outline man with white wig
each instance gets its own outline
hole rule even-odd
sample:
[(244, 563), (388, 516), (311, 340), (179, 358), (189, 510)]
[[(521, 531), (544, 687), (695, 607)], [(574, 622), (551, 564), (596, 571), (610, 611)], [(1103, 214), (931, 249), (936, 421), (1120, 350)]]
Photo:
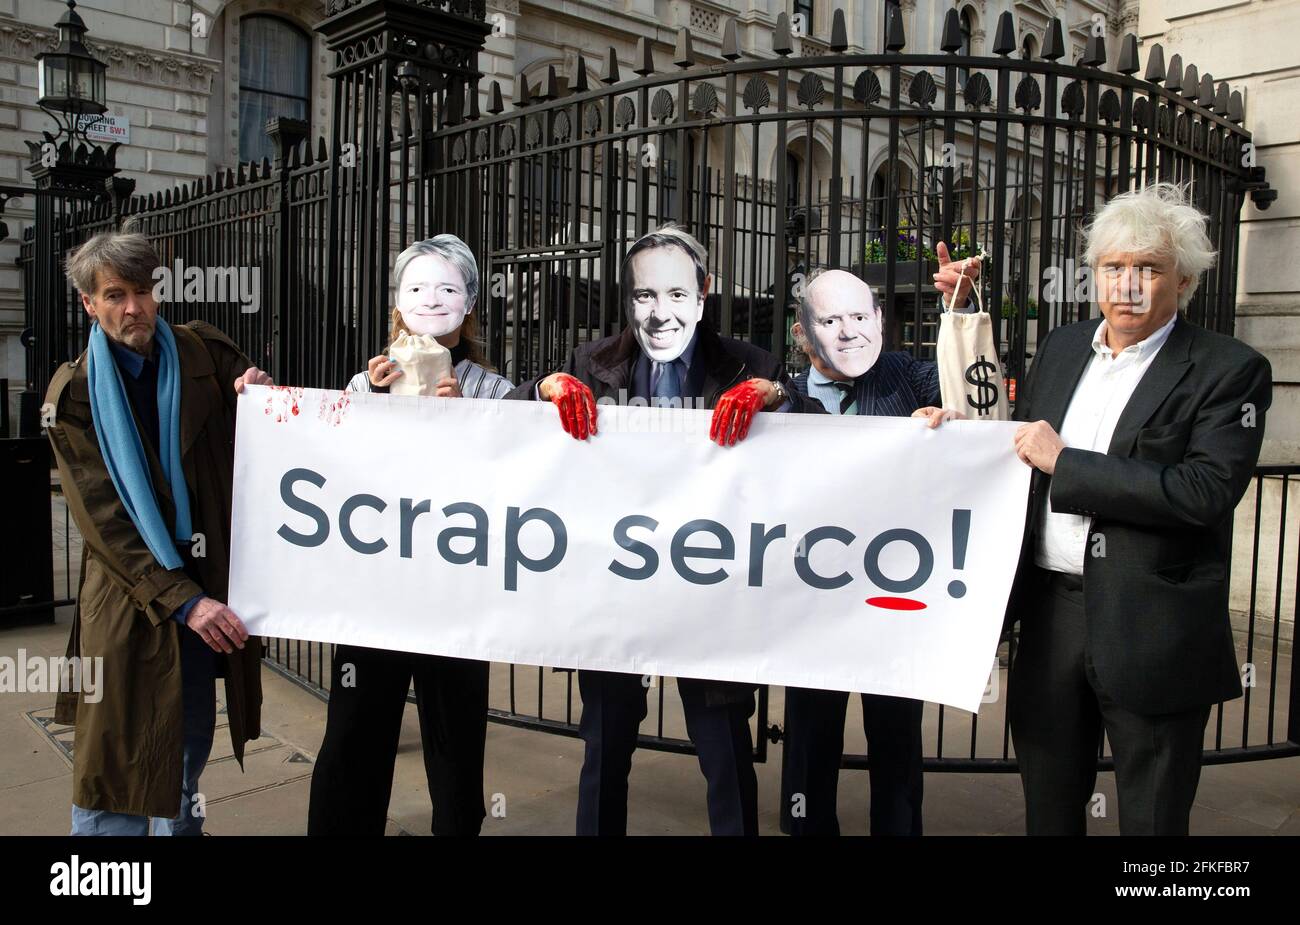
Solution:
[(1113, 753), (1121, 834), (1186, 834), (1199, 778), (1204, 731), (1212, 705), (1241, 696), (1242, 688), (1227, 608), (1232, 516), (1257, 463), (1271, 394), (1271, 365), (1242, 342), (1189, 323), (1182, 314), (1216, 256), (1206, 231), (1207, 218), (1177, 185), (1160, 183), (1119, 195), (1102, 207), (1085, 231), (1085, 262), (1094, 276), (1102, 318), (1057, 327), (1043, 340), (1017, 403), (1015, 445), (1019, 458), (1034, 469), (1022, 556), (1006, 618), (1021, 621), (1020, 640), (1009, 682), (1010, 725), (1025, 793), (1028, 834), (1084, 834), (1095, 788), (1099, 742), (1104, 731)]

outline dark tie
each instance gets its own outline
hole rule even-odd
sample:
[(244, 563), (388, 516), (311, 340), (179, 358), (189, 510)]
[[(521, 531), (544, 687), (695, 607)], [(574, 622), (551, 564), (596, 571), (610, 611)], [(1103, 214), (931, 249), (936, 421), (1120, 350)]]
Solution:
[(833, 381), (831, 384), (842, 393), (840, 408), (840, 415), (848, 414), (854, 403), (855, 397), (855, 387), (856, 383), (852, 381)]
[(653, 391), (654, 398), (668, 400), (681, 400), (681, 384), (680, 367), (685, 365), (680, 357), (667, 363), (660, 364), (660, 374)]

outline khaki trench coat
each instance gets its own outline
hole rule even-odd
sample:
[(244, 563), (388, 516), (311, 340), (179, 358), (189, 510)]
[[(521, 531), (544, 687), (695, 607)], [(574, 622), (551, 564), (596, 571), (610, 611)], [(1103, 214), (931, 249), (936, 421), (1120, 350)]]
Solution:
[[(81, 579), (68, 656), (103, 657), (99, 702), (91, 703), (74, 691), (59, 693), (55, 721), (75, 725), (73, 802), (82, 808), (158, 817), (174, 817), (179, 810), (182, 781), (182, 693), (178, 623), (169, 616), (198, 592), (224, 602), (227, 598), (236, 396), (232, 382), (252, 365), (226, 336), (206, 322), (173, 325), (182, 380), (180, 440), (194, 533), (203, 535), (203, 556), (188, 555), (183, 569), (167, 570), (156, 562), (121, 503), (105, 465), (91, 417), (86, 354), (58, 369), (45, 396), (55, 415), (48, 432), (59, 469), (64, 495), (84, 541)], [(235, 755), (242, 765), (244, 742), (260, 735), (260, 637), (251, 637), (243, 650), (217, 657), (218, 675), (224, 678), (229, 727)], [(159, 461), (146, 439), (144, 443), (162, 516), (171, 523), (175, 506)]]

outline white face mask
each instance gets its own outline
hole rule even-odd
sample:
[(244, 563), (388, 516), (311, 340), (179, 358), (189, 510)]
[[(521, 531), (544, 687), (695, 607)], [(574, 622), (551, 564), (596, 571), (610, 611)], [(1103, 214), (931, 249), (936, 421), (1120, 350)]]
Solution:
[(423, 254), (413, 259), (405, 268), (398, 286), (397, 307), (405, 325), (412, 334), (420, 335), (443, 336), (458, 330), (469, 311), (467, 290), (463, 276), (456, 268), (441, 256)]
[(629, 311), (637, 340), (645, 354), (652, 360), (662, 363), (670, 362), (681, 356), (691, 342), (697, 325), (703, 314), (705, 295), (699, 288), (695, 263), (687, 253), (675, 246), (664, 246), (641, 251), (632, 258), (629, 268), (631, 279), (627, 281), (631, 300)]
[(863, 305), (826, 307), (819, 299), (814, 302), (812, 314), (812, 330), (806, 332), (820, 360), (839, 374), (850, 379), (856, 379), (870, 370), (879, 357), (882, 344), (882, 328), (880, 314), (870, 297)]

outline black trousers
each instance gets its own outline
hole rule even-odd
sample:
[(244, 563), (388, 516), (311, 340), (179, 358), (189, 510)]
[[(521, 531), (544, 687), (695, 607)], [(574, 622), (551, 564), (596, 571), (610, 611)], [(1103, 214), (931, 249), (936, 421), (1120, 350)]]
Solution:
[(1103, 729), (1109, 739), (1115, 765), (1120, 834), (1185, 835), (1200, 775), (1202, 744), (1210, 706), (1164, 715), (1145, 715), (1126, 710), (1109, 699), (1098, 680), (1086, 642), (1086, 617), (1081, 579), (1035, 568), (1029, 578), (1036, 586), (1021, 620), (1020, 639), (1009, 682), (1010, 727), (1025, 793), (1027, 834), (1083, 835), (1095, 790), (1097, 758)]
[[(626, 835), (629, 772), (640, 724), (647, 716), (647, 690), (640, 675), (595, 671), (578, 671), (578, 680), (583, 706), (579, 732), (586, 745), (579, 786), (577, 829), (579, 835)], [(748, 721), (755, 711), (753, 688), (719, 682), (680, 678), (676, 681), (683, 704), (689, 738), (696, 747), (700, 766), (707, 782), (707, 805), (712, 835), (757, 835), (757, 781), (752, 758), (753, 742)]]
[[(837, 794), (849, 693), (788, 687), (785, 694), (785, 721), (782, 778), (781, 815), (782, 829), (792, 835), (838, 835)], [(870, 761), (870, 830), (872, 835), (922, 835), (923, 782), (922, 757), (922, 701), (889, 696), (862, 694), (863, 723), (868, 742)]]
[[(431, 828), (434, 835), (477, 835), (484, 817), (483, 770), (487, 718), (489, 667), (488, 662), (341, 645), (336, 649), (326, 731), (312, 777), (308, 825), (308, 835), (383, 835), (385, 828), (401, 725), (408, 690), (414, 680), (426, 773), (433, 810)], [(351, 665), (351, 687), (344, 683)]]

